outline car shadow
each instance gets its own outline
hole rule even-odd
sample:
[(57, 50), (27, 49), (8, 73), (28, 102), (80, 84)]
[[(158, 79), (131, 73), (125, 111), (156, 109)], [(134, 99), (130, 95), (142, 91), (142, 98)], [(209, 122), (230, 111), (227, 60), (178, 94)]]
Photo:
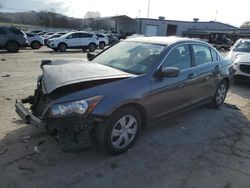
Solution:
[[(249, 127), (245, 126), (250, 123), (242, 111), (223, 106), (219, 109), (215, 110), (204, 106), (171, 118), (156, 125), (145, 128), (134, 147), (124, 154), (117, 156), (111, 156), (98, 150), (93, 147), (82, 152), (78, 153), (66, 153), (61, 150), (56, 140), (49, 136), (41, 130), (29, 126), (25, 126), (18, 120), (13, 121), (20, 127), (8, 134), (0, 140), (0, 172), (3, 179), (2, 186), (15, 187), (16, 184), (21, 184), (21, 187), (30, 187), (30, 185), (40, 185), (37, 187), (45, 187), (49, 183), (56, 187), (81, 187), (83, 184), (87, 187), (116, 187), (120, 185), (129, 186), (132, 182), (135, 187), (146, 185), (150, 187), (157, 184), (172, 185), (171, 187), (184, 187), (182, 185), (187, 176), (189, 182), (196, 182), (197, 178), (207, 178), (207, 176), (202, 176), (201, 172), (209, 173), (211, 169), (216, 170), (227, 170), (224, 165), (234, 168), (231, 160), (244, 161), (244, 157), (248, 156), (247, 151), (243, 150), (245, 139), (250, 132)], [(164, 181), (168, 179), (175, 179), (174, 185)], [(246, 169), (239, 169), (239, 171), (244, 171)], [(191, 175), (190, 169), (194, 169)], [(236, 175), (240, 175), (237, 171)], [(226, 181), (222, 177), (222, 181)]]
[(250, 82), (247, 82), (235, 81), (233, 85), (230, 88), (230, 92), (234, 94), (236, 94), (244, 98), (248, 98), (249, 100), (250, 96)]

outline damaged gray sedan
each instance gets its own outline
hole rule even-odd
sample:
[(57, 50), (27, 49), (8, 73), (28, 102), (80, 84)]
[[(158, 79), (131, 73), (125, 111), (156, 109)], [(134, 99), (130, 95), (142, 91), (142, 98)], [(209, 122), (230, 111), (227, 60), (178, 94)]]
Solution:
[[(73, 150), (89, 147), (92, 143), (113, 154), (117, 154), (127, 151), (135, 142), (142, 127), (162, 120), (181, 112), (207, 103), (216, 108), (222, 105), (231, 82), (231, 78), (234, 71), (230, 62), (222, 58), (218, 52), (210, 45), (204, 42), (185, 38), (169, 37), (140, 37), (123, 41), (95, 56), (88, 55), (90, 61), (74, 59), (70, 60), (42, 61), (41, 65), (42, 75), (38, 78), (37, 87), (33, 96), (16, 101), (16, 111), (26, 123), (44, 129), (51, 135), (56, 137), (65, 151)], [(29, 107), (23, 104), (29, 102)]]

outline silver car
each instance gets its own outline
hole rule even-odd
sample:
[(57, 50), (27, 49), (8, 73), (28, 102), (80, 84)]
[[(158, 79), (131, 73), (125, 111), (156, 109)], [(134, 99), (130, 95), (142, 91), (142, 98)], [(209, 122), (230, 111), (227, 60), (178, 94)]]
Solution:
[(227, 55), (227, 58), (231, 59), (233, 61), (233, 65), (235, 70), (235, 79), (245, 81), (250, 81), (250, 39), (240, 39), (236, 41), (236, 42), (232, 47)]
[[(209, 44), (201, 41), (184, 38), (168, 37), (139, 37), (125, 40), (109, 48), (96, 56), (88, 54), (89, 61), (75, 59), (69, 60), (43, 61), (41, 65), (43, 73), (38, 79), (36, 91), (34, 95), (16, 102), (16, 111), (25, 122), (34, 126), (46, 129), (49, 134), (56, 135), (64, 150), (68, 151), (77, 148), (87, 147), (93, 141), (101, 148), (113, 154), (117, 154), (127, 151), (135, 142), (142, 128), (194, 107), (209, 103), (212, 107), (217, 108), (222, 105), (231, 82), (233, 71), (231, 62), (226, 60)], [(24, 103), (30, 103), (30, 109), (25, 108)]]

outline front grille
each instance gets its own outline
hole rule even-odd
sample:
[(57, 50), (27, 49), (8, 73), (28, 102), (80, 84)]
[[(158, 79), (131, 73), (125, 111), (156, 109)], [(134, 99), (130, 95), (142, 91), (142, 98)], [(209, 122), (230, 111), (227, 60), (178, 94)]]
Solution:
[(250, 64), (248, 65), (243, 64), (241, 65), (240, 66), (240, 70), (245, 73), (248, 74), (250, 74)]

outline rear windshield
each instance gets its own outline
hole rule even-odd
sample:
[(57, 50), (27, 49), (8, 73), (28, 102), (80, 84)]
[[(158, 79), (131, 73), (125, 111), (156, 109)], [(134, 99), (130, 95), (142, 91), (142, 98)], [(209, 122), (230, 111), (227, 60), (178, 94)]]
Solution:
[(241, 52), (245, 52), (250, 53), (250, 42), (245, 41), (240, 43), (234, 48), (234, 51)]

